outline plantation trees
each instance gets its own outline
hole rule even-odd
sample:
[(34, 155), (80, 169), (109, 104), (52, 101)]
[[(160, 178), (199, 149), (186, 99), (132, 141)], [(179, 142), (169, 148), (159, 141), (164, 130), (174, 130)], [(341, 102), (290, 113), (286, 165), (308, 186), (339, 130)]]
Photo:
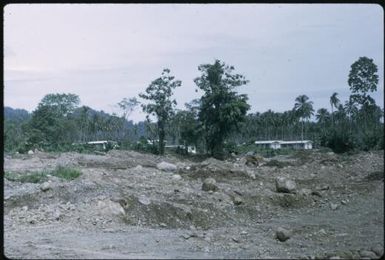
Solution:
[(181, 86), (181, 81), (175, 80), (174, 76), (170, 75), (170, 69), (164, 69), (160, 77), (153, 81), (150, 84), (145, 91), (145, 94), (142, 93), (138, 96), (144, 99), (152, 101), (152, 103), (142, 105), (143, 110), (149, 114), (156, 116), (157, 120), (158, 133), (159, 141), (159, 153), (164, 155), (164, 149), (165, 129), (167, 122), (172, 114), (174, 113), (174, 106), (177, 104), (175, 100), (170, 100), (173, 93), (172, 90), (177, 87)]
[(222, 159), (224, 141), (233, 130), (238, 127), (238, 124), (245, 119), (246, 113), (250, 107), (247, 103), (248, 97), (244, 94), (237, 94), (234, 89), (240, 86), (247, 84), (248, 81), (241, 74), (233, 74), (234, 67), (225, 65), (222, 61), (217, 60), (212, 64), (202, 64), (198, 68), (202, 75), (194, 80), (196, 84), (204, 93), (201, 98), (201, 102), (199, 114), (199, 118), (203, 125), (203, 129), (205, 133), (206, 141), (206, 145), (211, 155)]

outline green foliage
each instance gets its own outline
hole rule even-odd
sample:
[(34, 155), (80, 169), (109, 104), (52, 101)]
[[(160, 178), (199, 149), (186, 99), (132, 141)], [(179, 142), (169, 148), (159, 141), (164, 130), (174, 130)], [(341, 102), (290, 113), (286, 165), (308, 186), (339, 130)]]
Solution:
[(51, 175), (67, 180), (73, 180), (77, 178), (81, 175), (81, 172), (79, 170), (62, 166), (57, 166), (54, 171), (51, 172)]
[(5, 173), (4, 177), (8, 180), (11, 181), (15, 181), (23, 183), (41, 183), (47, 180), (48, 180), (47, 173), (48, 172), (39, 172), (25, 173), (5, 172)]
[(72, 168), (61, 166), (57, 166), (54, 170), (50, 171), (47, 170), (35, 172), (20, 173), (16, 172), (5, 172), (4, 177), (5, 178), (10, 181), (15, 181), (23, 183), (40, 183), (44, 182), (48, 180), (48, 175), (55, 176), (59, 178), (64, 179), (69, 181), (77, 178), (82, 174), (79, 170)]
[(181, 86), (181, 81), (175, 79), (175, 77), (170, 75), (170, 69), (164, 69), (160, 77), (153, 81), (151, 83), (147, 88), (144, 93), (139, 94), (139, 98), (140, 97), (146, 100), (152, 101), (152, 103), (144, 104), (142, 105), (143, 111), (149, 114), (156, 116), (157, 120), (158, 133), (159, 141), (159, 153), (164, 155), (164, 149), (165, 129), (169, 119), (173, 115), (174, 111), (174, 106), (177, 104), (175, 100), (171, 100), (172, 92), (175, 88)]
[(348, 79), (348, 83), (353, 94), (359, 94), (364, 97), (368, 91), (372, 92), (377, 90), (378, 78), (377, 71), (377, 67), (374, 63), (372, 59), (365, 57), (360, 57), (357, 61), (352, 64)]
[(234, 66), (228, 66), (217, 59), (214, 64), (208, 64), (200, 65), (198, 68), (202, 75), (194, 80), (197, 86), (205, 92), (201, 98), (201, 102), (199, 114), (199, 119), (202, 124), (208, 150), (212, 155), (218, 158), (223, 158), (224, 154), (223, 147), (224, 142), (231, 132), (239, 126), (239, 123), (245, 120), (245, 116), (250, 107), (247, 103), (248, 97), (244, 94), (240, 95), (233, 90), (240, 86), (247, 84), (248, 81), (241, 74), (233, 74)]

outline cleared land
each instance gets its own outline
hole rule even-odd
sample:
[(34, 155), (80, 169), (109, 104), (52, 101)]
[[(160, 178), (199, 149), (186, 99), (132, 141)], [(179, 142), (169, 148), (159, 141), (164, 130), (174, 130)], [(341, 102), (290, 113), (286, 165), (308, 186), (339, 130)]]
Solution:
[[(39, 153), (29, 155), (5, 156), (4, 161), (5, 178), (4, 183), (4, 245), (5, 255), (11, 258), (301, 258), (326, 258), (338, 256), (342, 258), (379, 258), (384, 246), (384, 153), (380, 151), (350, 155), (340, 155), (310, 151), (267, 159), (259, 166), (247, 164), (244, 156), (221, 162), (211, 158), (203, 161), (192, 161), (169, 156), (162, 157), (128, 151), (111, 151), (105, 155), (92, 155), (72, 153), (53, 154)], [(277, 192), (276, 177), (284, 177), (293, 181), (296, 185), (291, 193)], [(79, 177), (75, 174), (73, 180), (54, 173), (58, 166), (77, 169), (82, 173)], [(202, 182), (210, 177), (216, 180), (217, 191), (202, 191)], [(276, 238), (277, 228), (287, 229), (289, 238), (283, 243)], [(37, 173), (43, 175), (32, 180), (38, 183), (21, 181), (20, 175)], [(160, 166), (161, 161), (173, 164)]]

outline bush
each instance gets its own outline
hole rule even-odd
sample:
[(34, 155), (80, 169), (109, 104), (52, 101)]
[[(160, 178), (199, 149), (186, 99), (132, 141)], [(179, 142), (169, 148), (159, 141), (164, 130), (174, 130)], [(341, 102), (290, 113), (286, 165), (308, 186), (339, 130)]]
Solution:
[(51, 175), (67, 180), (71, 180), (75, 179), (81, 175), (81, 173), (79, 170), (71, 168), (64, 167), (62, 166), (58, 166), (51, 174)]
[(333, 130), (331, 134), (327, 137), (326, 138), (326, 143), (327, 147), (331, 148), (335, 153), (344, 153), (352, 150), (355, 148), (354, 139), (352, 135), (348, 133), (341, 131), (337, 131)]

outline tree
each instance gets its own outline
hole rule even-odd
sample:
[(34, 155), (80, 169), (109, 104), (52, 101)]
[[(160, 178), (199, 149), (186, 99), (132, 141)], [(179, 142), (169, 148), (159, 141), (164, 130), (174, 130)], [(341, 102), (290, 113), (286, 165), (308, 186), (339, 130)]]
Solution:
[(181, 86), (181, 81), (175, 79), (175, 77), (170, 75), (170, 69), (164, 69), (160, 77), (153, 81), (151, 83), (146, 89), (145, 94), (142, 93), (138, 96), (144, 99), (152, 101), (152, 103), (142, 105), (143, 110), (149, 114), (156, 116), (157, 120), (158, 133), (159, 141), (159, 153), (164, 155), (164, 150), (165, 128), (168, 121), (170, 117), (174, 112), (174, 108), (176, 104), (177, 104), (175, 100), (170, 100), (173, 93), (172, 90), (176, 88)]
[(118, 103), (118, 106), (122, 109), (123, 113), (122, 117), (126, 119), (128, 119), (128, 118), (135, 109), (140, 102), (135, 98), (137, 97), (132, 97), (134, 98), (124, 98), (122, 101)]
[(348, 83), (353, 94), (353, 99), (359, 104), (363, 104), (368, 101), (367, 92), (372, 92), (377, 90), (378, 78), (377, 71), (377, 66), (373, 63), (373, 59), (365, 57), (360, 57), (357, 61), (352, 64), (348, 79)]
[(74, 94), (68, 93), (70, 94), (60, 94), (56, 93), (58, 94), (49, 94), (45, 95), (39, 104), (38, 107), (48, 106), (52, 109), (56, 110), (57, 113), (65, 117), (68, 113), (72, 113), (78, 106), (80, 102), (80, 100), (78, 96)]
[(68, 115), (75, 110), (80, 102), (80, 100), (78, 96), (74, 94), (49, 94), (43, 97), (37, 108), (33, 113), (31, 119), (27, 127), (29, 136), (28, 141), (33, 144), (40, 145), (47, 144), (50, 146), (56, 147), (61, 143), (68, 143), (73, 136), (75, 129), (74, 125), (69, 121)]
[(217, 59), (213, 64), (204, 64), (199, 66), (198, 70), (203, 74), (194, 80), (195, 84), (205, 92), (201, 98), (200, 110), (198, 115), (205, 133), (206, 139), (206, 145), (212, 156), (219, 158), (223, 158), (223, 148), (225, 140), (231, 132), (239, 126), (239, 123), (245, 120), (246, 113), (250, 107), (247, 103), (248, 97), (244, 94), (238, 94), (233, 90), (237, 87), (247, 84), (245, 77), (239, 74), (233, 74), (234, 66), (228, 66)]
[(331, 112), (333, 126), (334, 124), (334, 114), (333, 107), (337, 108), (340, 103), (340, 101), (337, 96), (339, 94), (336, 92), (334, 92), (330, 98)]
[(295, 104), (294, 109), (299, 118), (301, 118), (302, 123), (301, 134), (301, 140), (303, 140), (304, 120), (309, 119), (310, 119), (311, 115), (313, 115), (314, 110), (312, 104), (314, 103), (311, 101), (307, 101), (310, 99), (305, 95), (300, 95), (295, 99), (296, 103)]

